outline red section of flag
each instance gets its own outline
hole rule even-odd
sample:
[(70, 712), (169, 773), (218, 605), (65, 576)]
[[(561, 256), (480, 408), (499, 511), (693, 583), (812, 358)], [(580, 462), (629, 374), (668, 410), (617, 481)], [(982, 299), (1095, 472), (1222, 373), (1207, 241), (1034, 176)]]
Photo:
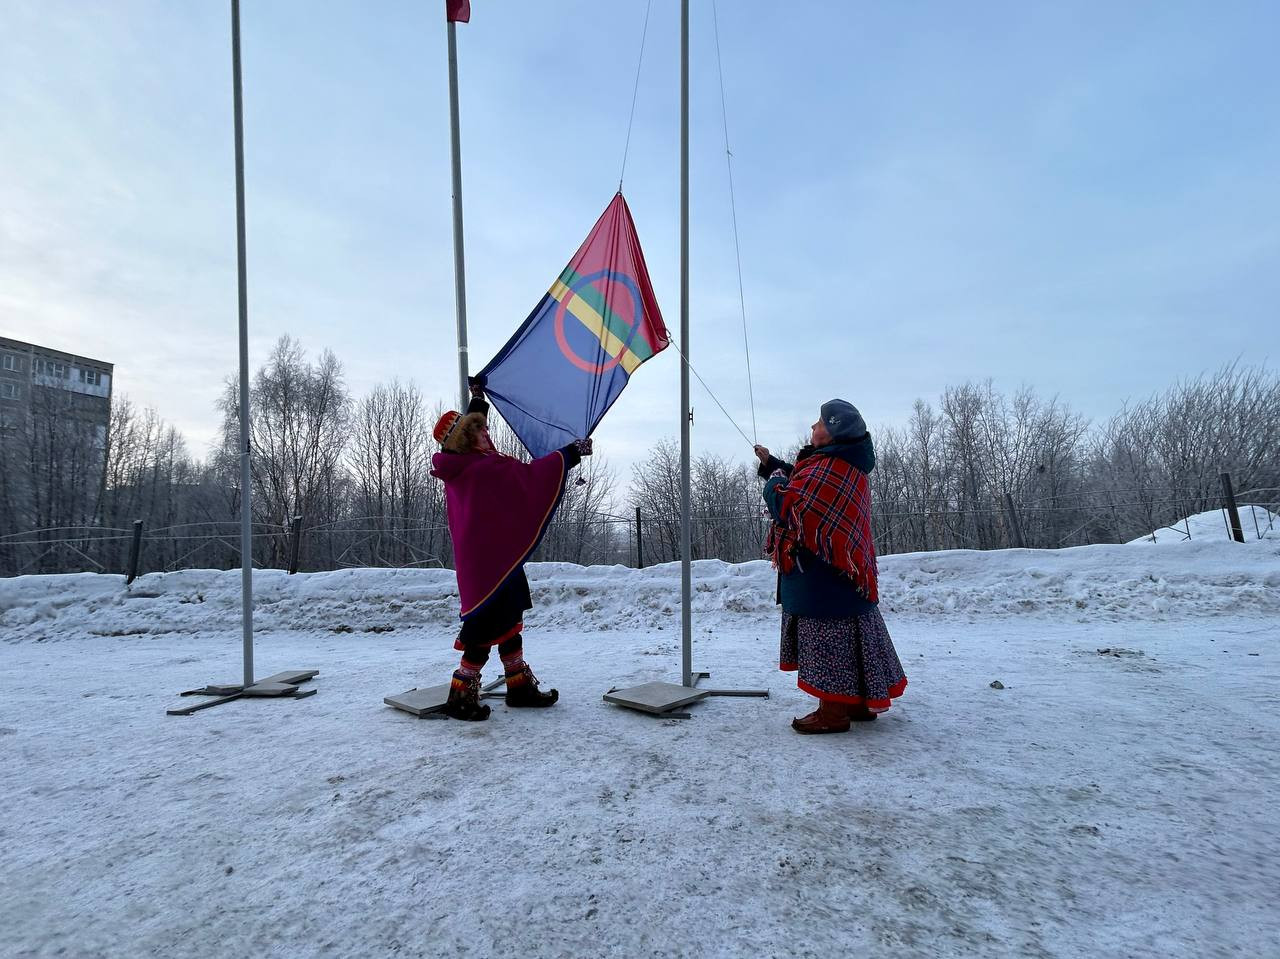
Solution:
[(469, 22), (470, 16), (470, 0), (445, 0), (446, 6), (447, 20), (450, 22)]
[[(653, 290), (632, 217), (623, 195), (618, 192), (568, 265), (567, 270), (579, 276), (603, 273), (620, 273), (635, 280), (640, 297), (641, 314), (623, 318), (639, 325), (636, 332), (648, 342), (653, 353), (661, 352), (669, 344), (669, 334), (664, 324)], [(612, 309), (624, 309), (628, 299), (620, 295), (610, 297), (606, 281), (597, 281), (596, 285)]]

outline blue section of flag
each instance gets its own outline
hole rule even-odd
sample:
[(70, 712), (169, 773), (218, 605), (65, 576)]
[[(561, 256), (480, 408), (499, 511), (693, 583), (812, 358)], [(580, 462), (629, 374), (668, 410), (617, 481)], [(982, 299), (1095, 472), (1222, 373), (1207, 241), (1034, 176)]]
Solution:
[[(515, 336), (481, 373), (487, 379), (486, 391), (490, 400), (535, 459), (578, 439), (589, 435), (628, 383), (629, 376), (620, 365), (599, 374), (578, 368), (565, 357), (556, 338), (555, 325), (559, 302), (546, 294)], [(599, 338), (570, 315), (562, 323), (566, 341), (579, 357), (604, 357)]]

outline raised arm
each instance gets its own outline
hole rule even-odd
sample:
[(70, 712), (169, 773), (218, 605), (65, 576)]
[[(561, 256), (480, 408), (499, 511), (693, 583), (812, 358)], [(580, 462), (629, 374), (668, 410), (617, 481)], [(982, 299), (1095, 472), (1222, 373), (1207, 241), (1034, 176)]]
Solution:
[(758, 469), (758, 474), (761, 478), (768, 479), (775, 471), (779, 470), (788, 475), (793, 471), (794, 465), (786, 462), (771, 454), (767, 448), (759, 445), (752, 448), (760, 462)]
[(568, 468), (572, 468), (578, 465), (583, 457), (592, 455), (593, 449), (593, 443), (590, 437), (576, 440), (561, 448), (560, 451), (565, 458)]
[(469, 387), (472, 398), (467, 408), (466, 413), (479, 413), (487, 417), (490, 406), (485, 399), (484, 388), (484, 382), (478, 382), (476, 378), (469, 378)]

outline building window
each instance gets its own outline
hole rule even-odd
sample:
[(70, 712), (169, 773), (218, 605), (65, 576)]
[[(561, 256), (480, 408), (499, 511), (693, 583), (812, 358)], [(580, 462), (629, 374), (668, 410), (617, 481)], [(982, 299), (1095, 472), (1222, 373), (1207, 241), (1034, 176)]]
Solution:
[(82, 369), (79, 372), (79, 377), (81, 382), (92, 386), (100, 386), (102, 381), (102, 374), (98, 371)]
[(0, 398), (11, 399), (19, 399), (19, 390), (17, 385), (11, 382), (0, 382)]
[(34, 367), (34, 372), (39, 375), (59, 379), (66, 379), (68, 375), (66, 364), (44, 359), (36, 359)]
[(21, 360), (17, 355), (9, 353), (4, 353), (0, 365), (5, 370), (19, 372), (21, 371)]

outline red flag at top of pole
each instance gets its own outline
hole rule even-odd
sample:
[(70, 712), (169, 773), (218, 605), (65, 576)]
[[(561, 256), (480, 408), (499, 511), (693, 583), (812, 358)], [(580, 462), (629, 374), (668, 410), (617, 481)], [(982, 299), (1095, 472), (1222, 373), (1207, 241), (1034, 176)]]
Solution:
[(470, 0), (445, 0), (446, 5), (447, 21), (452, 22), (469, 22), (470, 16)]

